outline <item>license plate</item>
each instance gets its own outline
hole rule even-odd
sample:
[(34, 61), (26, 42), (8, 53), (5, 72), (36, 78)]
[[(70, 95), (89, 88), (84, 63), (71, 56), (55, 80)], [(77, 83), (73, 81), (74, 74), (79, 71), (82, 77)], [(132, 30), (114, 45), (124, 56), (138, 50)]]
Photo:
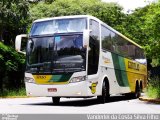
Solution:
[(57, 92), (57, 88), (48, 88), (48, 92)]

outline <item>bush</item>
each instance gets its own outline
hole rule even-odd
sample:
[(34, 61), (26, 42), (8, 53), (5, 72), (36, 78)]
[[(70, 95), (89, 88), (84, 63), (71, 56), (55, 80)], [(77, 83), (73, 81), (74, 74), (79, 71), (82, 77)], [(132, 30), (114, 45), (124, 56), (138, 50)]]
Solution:
[(5, 45), (1, 42), (0, 43), (0, 88), (1, 92), (0, 94), (3, 94), (4, 91), (12, 89), (17, 89), (23, 87), (24, 85), (23, 79), (24, 77), (25, 56), (18, 53), (12, 48)]
[(22, 88), (9, 90), (8, 88), (8, 90), (6, 89), (2, 92), (4, 93), (0, 93), (0, 96), (6, 98), (4, 97), (9, 97), (22, 96), (20, 97), (25, 96), (26, 96), (26, 91), (24, 87)]
[(149, 79), (149, 81), (147, 89), (147, 95), (152, 98), (160, 98), (160, 78), (156, 76), (157, 77), (151, 77), (153, 78)]

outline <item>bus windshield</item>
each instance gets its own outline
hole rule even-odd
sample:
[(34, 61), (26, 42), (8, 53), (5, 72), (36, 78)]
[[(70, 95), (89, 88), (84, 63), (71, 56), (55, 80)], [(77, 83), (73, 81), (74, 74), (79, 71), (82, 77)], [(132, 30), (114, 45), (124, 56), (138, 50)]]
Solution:
[(77, 71), (81, 71), (85, 70), (86, 52), (85, 48), (83, 48), (83, 44), (82, 40), (83, 36), (82, 34), (63, 35), (57, 34), (53, 36), (33, 37), (31, 37), (28, 42), (27, 51), (27, 70), (30, 72), (41, 72), (45, 73), (56, 72), (69, 72), (69, 71), (73, 72)]
[(76, 32), (83, 32), (84, 28), (85, 30), (87, 26), (86, 21), (87, 23), (86, 18), (73, 18), (71, 19), (59, 19), (51, 20), (47, 21), (37, 22), (34, 23), (31, 31), (30, 36), (41, 35), (52, 34), (57, 33), (61, 33)]

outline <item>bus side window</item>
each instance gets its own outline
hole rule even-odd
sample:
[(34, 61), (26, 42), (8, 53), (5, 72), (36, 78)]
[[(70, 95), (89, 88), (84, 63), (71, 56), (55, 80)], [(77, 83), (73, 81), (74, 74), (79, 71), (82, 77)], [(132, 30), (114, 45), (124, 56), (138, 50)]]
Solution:
[(114, 46), (112, 45), (111, 36), (111, 31), (107, 28), (105, 26), (101, 25), (101, 33), (102, 45), (102, 49), (105, 50), (109, 50), (113, 51), (114, 50)]
[(89, 44), (90, 50), (88, 56), (88, 75), (96, 74), (98, 70), (99, 58), (99, 33), (100, 35), (99, 27), (99, 23), (93, 20), (90, 20), (90, 29), (92, 30), (90, 34)]

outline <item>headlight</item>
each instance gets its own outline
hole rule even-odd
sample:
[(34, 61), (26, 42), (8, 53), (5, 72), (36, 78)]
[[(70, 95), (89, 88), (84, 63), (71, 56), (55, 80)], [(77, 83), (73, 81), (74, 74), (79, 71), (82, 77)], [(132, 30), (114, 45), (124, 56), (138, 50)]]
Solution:
[(70, 83), (79, 82), (84, 81), (86, 78), (86, 76), (78, 76), (80, 77), (75, 77), (71, 78)]
[(29, 77), (25, 77), (24, 80), (26, 82), (31, 83), (35, 83), (34, 79)]

